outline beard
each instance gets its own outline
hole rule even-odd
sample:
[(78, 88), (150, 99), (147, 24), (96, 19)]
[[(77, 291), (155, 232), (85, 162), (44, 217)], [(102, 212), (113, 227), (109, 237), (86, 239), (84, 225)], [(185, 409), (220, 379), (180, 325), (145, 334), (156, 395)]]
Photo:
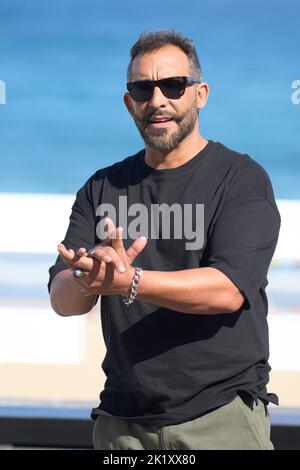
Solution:
[[(168, 153), (175, 149), (193, 130), (196, 124), (198, 115), (198, 109), (195, 101), (191, 107), (185, 112), (180, 115), (175, 115), (164, 112), (165, 113), (155, 111), (147, 115), (142, 119), (138, 117), (135, 113), (132, 114), (133, 118), (142, 138), (147, 145), (154, 150), (159, 151), (164, 153)], [(170, 135), (168, 135), (168, 129), (163, 128), (149, 129), (148, 124), (154, 117), (162, 116), (162, 115), (173, 119), (177, 125), (177, 130)]]

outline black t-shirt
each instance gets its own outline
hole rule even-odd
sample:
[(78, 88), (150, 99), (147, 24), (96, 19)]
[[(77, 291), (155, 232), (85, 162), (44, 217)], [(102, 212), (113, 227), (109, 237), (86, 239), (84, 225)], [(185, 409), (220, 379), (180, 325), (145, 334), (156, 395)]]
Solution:
[[(245, 302), (237, 312), (228, 314), (186, 314), (138, 300), (128, 307), (124, 305), (120, 295), (101, 296), (101, 315), (103, 335), (107, 351), (102, 366), (107, 378), (104, 389), (101, 393), (99, 407), (91, 411), (94, 418), (99, 414), (121, 417), (145, 424), (165, 425), (176, 424), (196, 418), (217, 407), (231, 402), (239, 391), (248, 392), (253, 398), (278, 403), (276, 395), (267, 393), (270, 367), (268, 363), (269, 354), (267, 316), (268, 304), (265, 292), (268, 268), (276, 246), (280, 225), (280, 217), (269, 178), (264, 169), (248, 156), (237, 153), (216, 142), (210, 141), (202, 151), (180, 167), (169, 169), (155, 170), (146, 164), (144, 150), (117, 163), (96, 172), (78, 192), (72, 211), (68, 230), (63, 242), (68, 248), (91, 247), (102, 241), (95, 234), (100, 217), (96, 215), (97, 207), (105, 203), (112, 204), (116, 209), (116, 224), (119, 225), (119, 203), (126, 195), (127, 207), (141, 203), (149, 209), (154, 204), (204, 205), (204, 239), (202, 248), (186, 250), (186, 239), (157, 237), (149, 239), (145, 249), (138, 256), (132, 264), (147, 270), (173, 271), (201, 267), (213, 267), (224, 273), (245, 294)], [(57, 273), (67, 268), (60, 257), (50, 269), (50, 282)], [(133, 241), (128, 234), (123, 243), (127, 250)], [(124, 218), (124, 206), (120, 212)], [(128, 222), (135, 218), (128, 216)]]

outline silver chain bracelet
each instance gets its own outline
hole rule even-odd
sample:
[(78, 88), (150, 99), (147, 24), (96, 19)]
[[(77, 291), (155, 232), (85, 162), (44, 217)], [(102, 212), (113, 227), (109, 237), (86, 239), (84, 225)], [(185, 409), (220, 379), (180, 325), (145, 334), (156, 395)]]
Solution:
[(130, 287), (130, 293), (126, 296), (122, 296), (122, 299), (125, 305), (127, 306), (131, 305), (134, 301), (136, 297), (138, 288), (138, 283), (140, 279), (142, 273), (142, 269), (140, 267), (136, 267), (135, 269), (135, 273)]

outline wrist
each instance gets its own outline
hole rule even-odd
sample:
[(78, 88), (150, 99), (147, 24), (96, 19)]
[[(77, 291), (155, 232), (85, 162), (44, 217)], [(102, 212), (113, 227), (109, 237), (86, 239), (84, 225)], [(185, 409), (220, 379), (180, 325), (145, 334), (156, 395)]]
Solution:
[[(131, 266), (129, 266), (128, 271), (126, 274), (126, 280), (124, 285), (121, 288), (119, 292), (120, 295), (125, 296), (129, 295), (131, 288), (132, 283), (135, 273), (135, 268)], [(120, 275), (123, 276), (125, 275), (125, 274), (126, 273), (122, 274)]]
[(135, 267), (134, 270), (134, 275), (131, 282), (129, 290), (126, 295), (121, 296), (123, 301), (126, 306), (127, 306), (131, 305), (135, 300), (137, 296), (138, 289), (139, 283), (142, 273), (143, 269), (139, 267)]

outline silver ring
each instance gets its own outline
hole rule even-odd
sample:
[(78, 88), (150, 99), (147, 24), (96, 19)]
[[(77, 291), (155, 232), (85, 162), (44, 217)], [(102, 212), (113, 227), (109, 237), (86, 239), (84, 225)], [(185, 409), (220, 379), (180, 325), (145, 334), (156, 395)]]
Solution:
[(76, 269), (72, 269), (72, 274), (73, 272), (74, 277), (79, 278), (83, 277), (84, 276), (84, 272), (80, 269), (78, 268), (74, 268)]
[(87, 255), (88, 257), (89, 255), (89, 257), (94, 255), (95, 251), (95, 247), (90, 249), (89, 248)]

